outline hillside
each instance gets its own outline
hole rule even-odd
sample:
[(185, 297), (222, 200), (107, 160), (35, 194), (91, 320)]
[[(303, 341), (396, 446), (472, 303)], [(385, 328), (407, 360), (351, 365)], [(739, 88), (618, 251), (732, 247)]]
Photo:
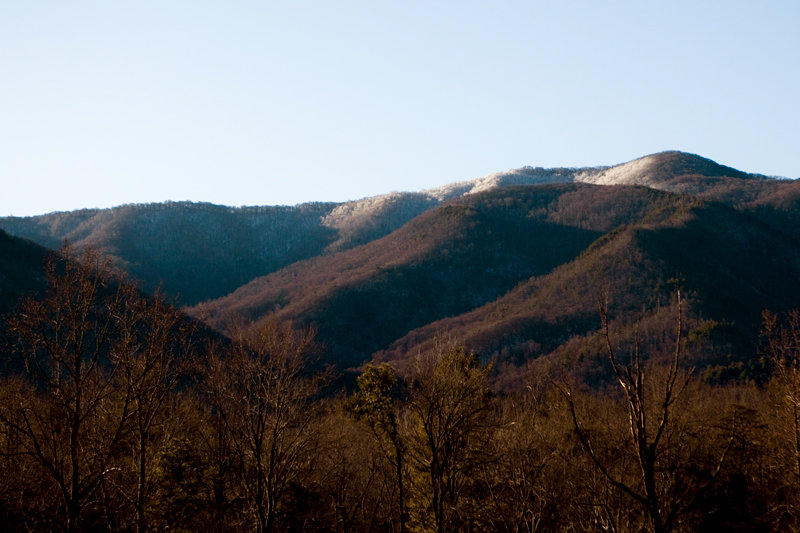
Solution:
[(45, 282), (43, 268), (45, 256), (48, 252), (46, 249), (30, 241), (12, 236), (0, 229), (0, 375), (8, 369), (20, 370), (21, 365), (15, 363), (7, 347), (9, 340), (4, 317), (15, 311), (17, 305), (22, 298), (34, 293), (42, 294), (45, 289)]
[(34, 292), (42, 291), (44, 287), (44, 277), (42, 268), (47, 250), (40, 246), (30, 241), (12, 236), (0, 229), (0, 316), (10, 312), (16, 305), (20, 298)]
[(758, 219), (775, 229), (800, 240), (800, 180), (760, 179), (748, 179), (725, 177), (708, 177), (693, 175), (682, 175), (663, 182), (656, 187), (660, 189), (686, 194), (721, 203), (734, 208), (738, 211)]
[(180, 295), (181, 303), (188, 304), (227, 294), (255, 277), (271, 272), (299, 260), (320, 254), (333, 238), (336, 232), (318, 223), (336, 204), (306, 204), (296, 207), (232, 208), (222, 206), (184, 202), (171, 202), (162, 204), (129, 205), (107, 210), (86, 210), (24, 218), (8, 217), (0, 220), (0, 225), (10, 233), (28, 238), (50, 248), (58, 248), (65, 238), (77, 246), (92, 245), (117, 259), (119, 265), (135, 277), (142, 280), (145, 290), (152, 291), (160, 285), (170, 295)]
[(784, 231), (796, 236), (800, 226), (792, 213), (800, 209), (800, 181), (788, 180), (743, 172), (697, 155), (676, 151), (668, 151), (650, 155), (611, 167), (561, 168), (524, 167), (422, 191), (418, 193), (392, 193), (350, 202), (336, 206), (323, 220), (323, 224), (338, 231), (338, 237), (328, 246), (327, 251), (344, 250), (386, 235), (420, 213), (442, 203), (462, 196), (489, 191), (501, 187), (558, 183), (586, 183), (600, 185), (640, 185), (667, 191), (688, 194), (720, 202), (752, 214)]
[(544, 183), (569, 180), (572, 174), (568, 169), (532, 169), (528, 168), (501, 174), (503, 179), (498, 182), (497, 175), (421, 192), (396, 192), (344, 203), (308, 203), (293, 207), (273, 206), (235, 208), (204, 203), (180, 202), (122, 206), (110, 209), (87, 209), (29, 217), (0, 217), (0, 228), (14, 235), (30, 239), (54, 250), (67, 239), (77, 246), (93, 245), (116, 258), (120, 266), (142, 281), (148, 291), (160, 286), (187, 306), (223, 296), (255, 278), (270, 273), (299, 260), (346, 250), (382, 237), (399, 228), (411, 219), (449, 199), (480, 190), (508, 184)]
[(698, 201), (690, 198), (644, 188), (594, 186), (583, 184), (553, 184), (523, 187), (505, 187), (462, 197), (425, 213), (389, 236), (349, 251), (305, 261), (249, 283), (227, 297), (195, 307), (190, 313), (223, 330), (236, 320), (253, 321), (271, 312), (300, 324), (317, 326), (320, 339), (328, 344), (330, 359), (346, 364), (358, 364), (412, 330), (442, 318), (456, 316), (495, 301), (519, 283), (546, 274), (562, 264), (572, 261), (595, 241), (616, 228), (644, 220), (657, 220)]
[(630, 323), (646, 311), (660, 313), (658, 335), (674, 326), (673, 310), (668, 309), (676, 287), (681, 286), (688, 297), (688, 313), (696, 341), (705, 336), (722, 343), (719, 350), (702, 354), (702, 367), (715, 366), (719, 374), (731, 377), (752, 377), (761, 309), (783, 311), (796, 307), (800, 297), (800, 247), (795, 240), (775, 232), (763, 223), (724, 206), (695, 200), (666, 210), (657, 221), (646, 219), (604, 236), (577, 258), (546, 275), (528, 280), (503, 297), (469, 313), (432, 323), (408, 334), (377, 357), (382, 360), (390, 360), (400, 364), (408, 355), (431, 347), (437, 332), (444, 332), (487, 357), (516, 364), (552, 354), (561, 358), (566, 350), (585, 358), (598, 357), (604, 348), (591, 343), (591, 335), (599, 327), (597, 292), (609, 295), (612, 315), (622, 323)]
[(777, 228), (794, 235), (799, 231), (794, 214), (799, 188), (793, 190), (789, 207), (776, 207), (770, 195), (786, 196), (785, 192), (793, 183), (744, 173), (695, 155), (678, 152), (663, 152), (611, 167), (575, 168), (522, 168), (418, 192), (396, 192), (341, 204), (327, 203), (302, 204), (295, 207), (270, 206), (234, 208), (203, 203), (179, 202), (123, 206), (111, 209), (90, 209), (31, 217), (0, 217), (0, 228), (55, 250), (67, 238), (79, 247), (89, 243), (115, 257), (119, 265), (142, 281), (147, 291), (159, 286), (188, 305), (224, 296), (257, 277), (271, 273), (300, 260), (347, 250), (385, 236), (424, 212), (452, 199), (515, 185), (582, 182), (610, 185), (644, 185), (655, 188), (704, 196), (746, 210)]

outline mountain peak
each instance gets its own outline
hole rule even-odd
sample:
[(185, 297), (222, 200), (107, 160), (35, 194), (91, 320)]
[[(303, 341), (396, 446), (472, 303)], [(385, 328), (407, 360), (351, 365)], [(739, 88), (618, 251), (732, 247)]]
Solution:
[(679, 176), (694, 175), (708, 177), (717, 177), (752, 178), (756, 176), (717, 163), (712, 160), (694, 154), (677, 151), (666, 151), (646, 156), (618, 165), (598, 171), (589, 170), (576, 173), (574, 181), (603, 185), (637, 185), (653, 187), (663, 182)]

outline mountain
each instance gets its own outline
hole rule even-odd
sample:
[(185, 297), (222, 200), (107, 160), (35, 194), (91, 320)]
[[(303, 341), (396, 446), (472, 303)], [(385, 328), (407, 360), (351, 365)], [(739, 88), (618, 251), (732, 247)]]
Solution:
[[(347, 250), (385, 236), (424, 212), (452, 199), (512, 185), (582, 182), (601, 184), (637, 184), (667, 190), (691, 189), (698, 180), (717, 180), (716, 189), (731, 189), (718, 192), (738, 200), (737, 191), (744, 188), (761, 200), (768, 190), (774, 193), (776, 181), (741, 172), (695, 155), (678, 152), (664, 152), (612, 167), (546, 169), (527, 167), (419, 192), (397, 192), (345, 203), (311, 203), (291, 207), (275, 206), (234, 208), (204, 203), (168, 202), (160, 204), (126, 205), (111, 209), (91, 209), (29, 217), (0, 217), (0, 227), (11, 234), (30, 239), (52, 249), (58, 248), (65, 238), (77, 246), (94, 245), (117, 259), (118, 264), (143, 282), (144, 288), (151, 291), (160, 286), (187, 306), (224, 296), (257, 277), (271, 273), (300, 260)], [(748, 208), (785, 231), (796, 232), (797, 225), (770, 206), (763, 208), (751, 203)]]
[[(173, 202), (122, 206), (110, 209), (87, 209), (28, 217), (0, 217), (0, 228), (11, 234), (29, 239), (55, 250), (67, 239), (78, 247), (93, 245), (115, 258), (120, 266), (142, 281), (147, 291), (162, 286), (165, 291), (189, 305), (223, 296), (255, 278), (275, 271), (296, 261), (352, 248), (387, 235), (415, 217), (447, 200), (491, 185), (499, 175), (421, 192), (396, 192), (344, 203), (306, 203), (294, 207), (272, 206), (235, 208), (205, 203)], [(520, 184), (562, 181), (573, 174), (564, 169), (526, 169), (503, 173), (502, 184)]]
[(43, 293), (45, 289), (45, 282), (43, 268), (45, 256), (48, 252), (45, 248), (30, 241), (12, 236), (0, 229), (0, 356), (0, 371), (8, 365), (8, 352), (4, 349), (8, 343), (6, 327), (2, 317), (13, 312), (20, 300), (24, 297), (34, 293)]
[[(233, 316), (250, 322), (274, 310), (283, 318), (318, 327), (320, 336), (328, 345), (333, 359), (357, 363), (411, 329), (442, 317), (460, 313), (496, 299), (521, 281), (546, 272), (573, 257), (617, 222), (611, 217), (595, 217), (595, 225), (588, 223), (589, 213), (572, 213), (559, 208), (559, 201), (564, 195), (581, 194), (585, 186), (563, 184), (544, 188), (505, 188), (478, 195), (469, 195), (429, 210), (386, 237), (347, 251), (299, 262), (271, 275), (256, 279), (224, 298), (197, 306), (190, 312), (223, 330)], [(560, 219), (580, 218), (565, 224)]]
[[(746, 371), (741, 362), (754, 357), (761, 310), (783, 311), (796, 307), (800, 301), (800, 247), (794, 239), (776, 232), (761, 222), (720, 204), (668, 195), (673, 198), (655, 218), (647, 217), (603, 236), (578, 257), (543, 276), (531, 278), (500, 298), (468, 313), (440, 320), (411, 332), (378, 355), (378, 359), (399, 362), (415, 352), (430, 349), (438, 332), (444, 332), (487, 357), (518, 363), (560, 352), (570, 346), (580, 353), (581, 342), (571, 342), (598, 330), (597, 292), (608, 294), (610, 309), (616, 319), (630, 323), (642, 315), (643, 308), (652, 310), (669, 304), (678, 285), (688, 297), (688, 313), (695, 328), (695, 337), (705, 330), (725, 331), (726, 341), (735, 340), (727, 359), (712, 362), (733, 372)], [(595, 346), (594, 356), (604, 348)], [(675, 327), (673, 322), (659, 331)]]
[(610, 167), (544, 169), (527, 167), (419, 192), (398, 192), (341, 204), (304, 204), (294, 207), (228, 207), (182, 201), (0, 220), (0, 227), (54, 248), (66, 237), (78, 245), (93, 244), (116, 258), (118, 264), (142, 280), (149, 291), (161, 284), (168, 294), (180, 293), (182, 304), (193, 304), (190, 312), (223, 332), (238, 322), (255, 322), (270, 314), (318, 329), (319, 338), (328, 345), (328, 358), (344, 367), (358, 365), (373, 356), (400, 364), (412, 353), (429, 348), (444, 331), (489, 357), (513, 365), (570, 350), (584, 353), (597, 326), (596, 291), (605, 291), (611, 296), (613, 313), (626, 325), (637, 319), (665, 325), (676, 286), (685, 288), (691, 328), (705, 328), (716, 352), (728, 350), (727, 360), (708, 359), (722, 372), (752, 374), (760, 310), (788, 310), (798, 298), (797, 252), (800, 240), (800, 182), (741, 172), (693, 154), (662, 152)]
[(660, 184), (682, 176), (723, 177), (746, 179), (763, 179), (767, 176), (755, 174), (749, 174), (720, 164), (697, 155), (674, 151), (668, 151), (646, 156), (626, 163), (603, 169), (575, 172), (574, 181), (603, 185), (639, 185), (658, 188)]
[[(800, 249), (795, 241), (752, 218), (719, 204), (648, 188), (564, 183), (522, 187), (505, 187), (461, 197), (429, 211), (388, 236), (349, 251), (304, 261), (252, 282), (224, 298), (195, 307), (190, 313), (223, 330), (236, 320), (255, 321), (269, 312), (300, 325), (317, 327), (320, 339), (328, 344), (330, 359), (345, 365), (360, 364), (378, 350), (394, 361), (434, 342), (437, 331), (450, 331), (484, 354), (496, 354), (508, 348), (513, 351), (541, 336), (537, 326), (509, 344), (502, 333), (527, 310), (530, 284), (549, 288), (539, 311), (554, 316), (552, 334), (559, 340), (597, 328), (595, 292), (604, 288), (629, 302), (617, 310), (634, 311), (652, 299), (655, 287), (665, 288), (669, 279), (682, 275), (688, 279), (686, 288), (699, 294), (705, 283), (715, 294), (697, 313), (720, 320), (752, 323), (763, 308), (784, 309), (800, 291), (771, 282), (782, 273), (800, 272), (800, 263), (793, 254)], [(760, 250), (751, 265), (731, 254), (724, 244), (735, 250)], [(763, 297), (737, 297), (738, 291), (753, 281)], [(749, 236), (745, 243), (719, 240), (722, 234), (734, 239)], [(783, 250), (782, 254), (766, 253), (772, 247)], [(505, 317), (494, 325), (487, 317)], [(639, 242), (653, 242), (645, 250)], [(726, 278), (715, 270), (733, 273)], [(700, 258), (696, 265), (686, 257)]]
[(115, 258), (120, 266), (142, 281), (145, 290), (152, 291), (161, 284), (167, 294), (180, 296), (180, 301), (187, 304), (227, 294), (255, 277), (274, 271), (288, 264), (321, 253), (334, 237), (335, 231), (320, 224), (320, 219), (331, 211), (334, 204), (305, 204), (296, 207), (232, 208), (222, 206), (184, 202), (170, 202), (162, 204), (129, 205), (103, 210), (96, 209), (21, 218), (9, 217), (0, 220), (0, 225), (10, 233), (26, 237), (51, 248), (58, 248), (65, 238), (77, 246), (92, 245)]
[(45, 256), (48, 252), (45, 248), (28, 240), (12, 236), (0, 229), (0, 315), (10, 312), (21, 298), (35, 292), (41, 292), (44, 288), (44, 279), (43, 268)]

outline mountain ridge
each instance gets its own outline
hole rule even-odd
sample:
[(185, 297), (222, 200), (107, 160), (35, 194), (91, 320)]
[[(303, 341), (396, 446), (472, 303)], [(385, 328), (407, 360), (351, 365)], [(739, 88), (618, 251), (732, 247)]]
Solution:
[[(709, 189), (708, 180), (716, 180), (717, 197), (707, 197), (724, 201), (725, 189), (735, 189), (734, 197), (747, 187), (756, 189), (747, 208), (758, 218), (769, 221), (776, 228), (800, 238), (800, 225), (792, 213), (796, 198), (785, 199), (791, 208), (778, 207), (766, 194), (782, 194), (788, 182), (739, 171), (693, 154), (672, 151), (653, 154), (614, 166), (563, 168), (524, 167), (416, 192), (395, 192), (343, 203), (308, 203), (295, 206), (227, 207), (207, 203), (169, 202), (154, 204), (131, 204), (109, 209), (87, 209), (29, 217), (0, 217), (0, 228), (14, 235), (29, 239), (55, 250), (67, 238), (76, 246), (92, 245), (116, 259), (118, 265), (142, 280), (145, 289), (151, 291), (159, 286), (188, 306), (225, 296), (255, 278), (269, 274), (300, 260), (345, 251), (388, 235), (415, 217), (452, 199), (508, 186), (576, 182), (607, 185), (634, 184), (698, 195), (697, 188)], [(792, 194), (800, 198), (800, 186)]]
[[(558, 358), (574, 338), (591, 338), (600, 325), (596, 304), (598, 292), (610, 298), (609, 308), (617, 321), (628, 323), (639, 320), (643, 307), (658, 306), (671, 301), (677, 288), (682, 288), (687, 299), (686, 320), (690, 331), (702, 331), (702, 323), (723, 329), (736, 341), (717, 350), (710, 346), (703, 356), (728, 377), (753, 379), (758, 365), (756, 354), (762, 310), (788, 311), (800, 300), (800, 245), (791, 238), (772, 231), (767, 225), (720, 204), (700, 201), (681, 209), (663, 223), (648, 221), (621, 227), (597, 240), (575, 259), (542, 276), (525, 281), (497, 300), (458, 316), (444, 318), (412, 331), (375, 356), (378, 361), (391, 361), (394, 366), (408, 364), (408, 355), (432, 349), (438, 335), (445, 333), (489, 359), (518, 363), (545, 357)], [(602, 357), (603, 346), (594, 346), (584, 357)]]
[[(226, 297), (189, 309), (189, 313), (224, 331), (234, 317), (249, 322), (268, 314), (306, 326), (316, 326), (321, 339), (329, 344), (331, 360), (357, 365), (375, 352), (391, 350), (392, 336), (399, 340), (413, 333), (419, 323), (426, 341), (434, 338), (437, 321), (453, 320), (504, 299), (518, 285), (562, 269), (623, 231), (630, 225), (666, 227), (697, 206), (719, 205), (688, 196), (637, 186), (606, 187), (582, 183), (555, 183), (536, 186), (505, 187), (460, 197), (421, 215), (390, 235), (357, 248), (331, 256), (315, 258), (286, 267), (280, 271), (254, 280)], [(511, 268), (510, 277), (497, 277), (502, 268)], [(750, 219), (737, 213), (737, 224)], [(629, 287), (637, 296), (645, 289)], [(413, 343), (400, 351), (412, 353)], [(487, 226), (492, 218), (503, 222)], [(593, 322), (596, 316), (580, 320)]]
[[(189, 312), (224, 332), (237, 323), (256, 323), (268, 315), (317, 329), (320, 340), (328, 346), (328, 361), (348, 369), (374, 357), (400, 364), (408, 354), (427, 349), (439, 330), (451, 331), (471, 348), (506, 365), (549, 357), (569, 344), (580, 345), (597, 325), (593, 291), (605, 289), (615, 293), (621, 320), (630, 322), (649, 302), (669, 300), (669, 287), (686, 286), (692, 328), (721, 323), (731, 341), (708, 352), (728, 351), (730, 360), (713, 360), (724, 374), (755, 372), (752, 360), (759, 312), (766, 307), (785, 311), (800, 295), (800, 183), (742, 172), (696, 155), (673, 151), (653, 154), (615, 166), (582, 168), (521, 168), (417, 192), (396, 192), (351, 202), (233, 208), (205, 203), (179, 202), (122, 206), (108, 210), (91, 209), (33, 217), (0, 219), (0, 226), (54, 248), (66, 237), (79, 247), (91, 245), (112, 256), (121, 268), (142, 279), (145, 291), (161, 286), (169, 297), (179, 293)], [(535, 313), (528, 306), (538, 301)]]

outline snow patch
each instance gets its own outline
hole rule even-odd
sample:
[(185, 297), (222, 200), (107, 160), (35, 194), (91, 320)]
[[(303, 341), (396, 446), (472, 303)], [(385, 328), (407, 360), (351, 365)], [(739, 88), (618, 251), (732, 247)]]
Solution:
[(640, 185), (649, 186), (655, 183), (654, 174), (652, 171), (655, 164), (655, 158), (651, 156), (647, 156), (635, 160), (600, 171), (596, 171), (592, 169), (580, 172), (575, 176), (575, 181), (580, 182), (601, 185)]

